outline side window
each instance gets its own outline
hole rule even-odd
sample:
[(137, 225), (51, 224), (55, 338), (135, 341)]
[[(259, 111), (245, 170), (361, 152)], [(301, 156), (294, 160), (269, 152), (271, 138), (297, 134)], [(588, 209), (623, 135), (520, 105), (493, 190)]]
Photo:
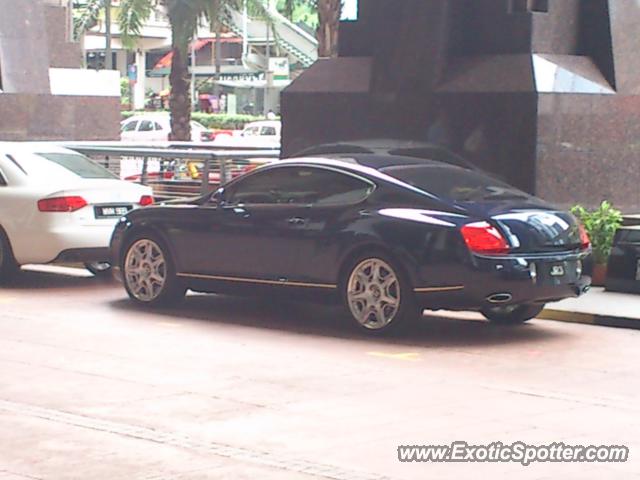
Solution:
[(245, 129), (243, 133), (244, 136), (258, 136), (260, 131), (260, 128), (258, 127), (252, 127)]
[(135, 131), (138, 121), (130, 121), (123, 126), (122, 131), (125, 132)]
[(149, 132), (154, 130), (154, 122), (150, 121), (141, 121), (139, 126), (138, 131), (143, 132)]
[(161, 125), (156, 122), (154, 122), (154, 129), (157, 131), (162, 131), (163, 129)]
[(309, 205), (326, 206), (352, 204), (364, 200), (375, 188), (373, 184), (346, 174), (321, 168), (305, 167), (284, 167), (257, 173), (239, 182), (228, 190), (226, 197), (227, 202), (232, 204), (293, 205)]
[(5, 186), (7, 186), (7, 181), (5, 176), (1, 169), (0, 172), (0, 187)]
[(262, 127), (261, 135), (264, 136), (276, 136), (277, 134), (275, 127)]

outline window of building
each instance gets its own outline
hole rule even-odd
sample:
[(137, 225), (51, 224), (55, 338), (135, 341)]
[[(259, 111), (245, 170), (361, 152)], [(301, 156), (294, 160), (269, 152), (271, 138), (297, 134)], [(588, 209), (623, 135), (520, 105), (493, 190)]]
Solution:
[(509, 0), (509, 13), (548, 13), (549, 9), (549, 0)]

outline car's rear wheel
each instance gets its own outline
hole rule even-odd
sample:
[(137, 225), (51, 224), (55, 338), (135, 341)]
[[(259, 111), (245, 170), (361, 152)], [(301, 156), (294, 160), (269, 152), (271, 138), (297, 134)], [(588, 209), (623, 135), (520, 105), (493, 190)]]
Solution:
[(177, 278), (174, 266), (168, 250), (160, 240), (151, 235), (141, 235), (129, 241), (124, 252), (121, 268), (125, 288), (131, 299), (140, 304), (152, 306), (168, 305), (183, 299), (186, 291)]
[(8, 239), (2, 229), (0, 229), (0, 284), (6, 282), (15, 276), (19, 270), (19, 266), (14, 257), (12, 249)]
[(410, 323), (419, 316), (419, 310), (416, 306), (414, 295), (406, 275), (396, 266), (392, 260), (381, 252), (374, 255), (362, 255), (351, 261), (345, 271), (341, 284), (345, 306), (355, 324), (365, 331), (374, 334), (380, 334), (395, 330)]
[(99, 278), (108, 278), (111, 276), (112, 268), (111, 264), (107, 262), (89, 262), (84, 264), (85, 268), (91, 273), (95, 276)]
[(533, 319), (541, 313), (546, 306), (543, 304), (522, 304), (520, 305), (498, 306), (485, 308), (481, 312), (487, 319), (496, 324), (503, 325), (516, 325), (521, 324)]

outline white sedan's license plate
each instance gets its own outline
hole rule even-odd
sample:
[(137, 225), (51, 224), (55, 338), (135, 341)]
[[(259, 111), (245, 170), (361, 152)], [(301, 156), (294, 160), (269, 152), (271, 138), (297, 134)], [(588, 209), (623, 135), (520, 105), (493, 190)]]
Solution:
[(109, 218), (120, 217), (128, 213), (130, 209), (128, 206), (106, 206), (104, 207), (96, 207), (95, 212), (96, 210), (96, 218)]
[(550, 275), (553, 277), (563, 277), (565, 274), (565, 269), (563, 265), (553, 265), (550, 271)]

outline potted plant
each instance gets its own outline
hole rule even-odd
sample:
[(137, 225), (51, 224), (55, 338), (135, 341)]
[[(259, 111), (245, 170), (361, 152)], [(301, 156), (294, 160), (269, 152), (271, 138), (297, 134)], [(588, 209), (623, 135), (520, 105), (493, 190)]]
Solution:
[(606, 280), (608, 259), (612, 249), (614, 237), (618, 228), (622, 225), (623, 221), (622, 213), (616, 209), (608, 202), (604, 201), (597, 209), (591, 210), (587, 209), (580, 205), (575, 206), (571, 212), (581, 221), (587, 232), (591, 240), (593, 252), (593, 261), (594, 263), (592, 276), (594, 286), (603, 286)]

